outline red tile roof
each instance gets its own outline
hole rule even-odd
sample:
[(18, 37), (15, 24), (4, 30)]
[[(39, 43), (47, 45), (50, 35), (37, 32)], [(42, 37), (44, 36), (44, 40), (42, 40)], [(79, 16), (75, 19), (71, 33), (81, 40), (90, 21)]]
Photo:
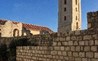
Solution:
[[(40, 26), (29, 24), (27, 24), (23, 23), (23, 27), (27, 29), (33, 30), (37, 30), (44, 31), (53, 32), (53, 31), (46, 27)], [(4, 25), (6, 21), (7, 23), (7, 20), (1, 20), (0, 18), (0, 24)], [(20, 22), (16, 22), (12, 21), (14, 25), (15, 24), (18, 24)]]

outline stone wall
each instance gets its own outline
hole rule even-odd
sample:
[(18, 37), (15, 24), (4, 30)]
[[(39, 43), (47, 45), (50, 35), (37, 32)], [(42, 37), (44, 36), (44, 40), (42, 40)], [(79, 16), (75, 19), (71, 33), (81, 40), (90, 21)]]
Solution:
[(47, 41), (51, 41), (52, 40), (53, 42), (49, 44), (52, 44), (53, 45), (41, 46), (42, 45), (38, 46), (21, 46), (17, 47), (17, 53), (16, 57), (17, 55), (16, 60), (19, 61), (98, 61), (98, 31), (96, 30), (85, 30), (81, 31), (73, 31), (68, 33), (62, 34), (52, 34), (51, 37), (48, 37), (53, 39), (49, 40)]

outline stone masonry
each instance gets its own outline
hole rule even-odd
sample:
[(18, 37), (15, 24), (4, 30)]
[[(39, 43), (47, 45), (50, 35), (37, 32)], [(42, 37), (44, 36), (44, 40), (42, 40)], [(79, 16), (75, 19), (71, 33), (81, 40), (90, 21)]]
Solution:
[(59, 34), (56, 36), (52, 38), (53, 42), (52, 46), (21, 46), (17, 47), (17, 61), (98, 61), (98, 36), (97, 38), (98, 34), (98, 31), (88, 30), (90, 31), (85, 30), (83, 31), (79, 31), (71, 32), (68, 34)]
[[(98, 34), (97, 25), (92, 25), (94, 26), (90, 27), (86, 30), (73, 31), (62, 34), (60, 33), (53, 34), (49, 37), (46, 38), (50, 40), (47, 41), (51, 41), (52, 39), (52, 41), (51, 45), (48, 45), (44, 46), (46, 45), (42, 46), (44, 45), (40, 46), (18, 46), (17, 49), (16, 54), (17, 52), (16, 59), (18, 61), (98, 61)], [(92, 20), (90, 20), (92, 22), (89, 22), (90, 17), (91, 15), (91, 18), (93, 14), (89, 13), (88, 16), (88, 23), (91, 23), (91, 25), (96, 23), (96, 21), (98, 21), (97, 17), (98, 17), (98, 16), (97, 16), (93, 17), (96, 18), (95, 22)], [(51, 40), (49, 39), (50, 37), (51, 39)]]

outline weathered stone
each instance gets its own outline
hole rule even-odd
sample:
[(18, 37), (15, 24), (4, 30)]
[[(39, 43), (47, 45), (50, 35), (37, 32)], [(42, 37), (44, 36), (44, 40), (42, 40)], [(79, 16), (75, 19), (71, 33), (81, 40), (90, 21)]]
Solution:
[(75, 31), (75, 35), (80, 35), (82, 33), (79, 31)]
[(91, 51), (97, 51), (98, 47), (96, 46), (91, 46)]
[(64, 47), (60, 47), (62, 52), (63, 49), (64, 51)]
[(85, 35), (83, 39), (85, 40), (89, 40), (92, 39), (91, 35), (86, 35), (86, 37)]
[(80, 46), (76, 46), (76, 51), (80, 51), (81, 49), (81, 47)]
[(68, 41), (68, 45), (73, 45), (73, 41)]
[(85, 57), (85, 52), (79, 52), (79, 57)]
[(88, 59), (86, 58), (82, 58), (82, 61), (88, 61)]
[(92, 40), (90, 40), (89, 43), (89, 45), (94, 45), (94, 41)]
[(75, 49), (75, 46), (71, 46), (71, 51), (75, 51), (76, 47)]
[(68, 52), (68, 56), (72, 56), (72, 52)]
[(73, 52), (73, 56), (76, 57), (80, 56), (79, 55), (78, 52)]
[(68, 42), (62, 42), (63, 47), (64, 46), (68, 46)]
[(82, 59), (80, 58), (75, 58), (75, 61), (82, 61)]
[(90, 46), (85, 46), (84, 49), (84, 51), (90, 51)]
[(95, 40), (95, 45), (98, 45), (98, 40)]
[(77, 37), (73, 36), (72, 35), (71, 40), (76, 40), (76, 38)]
[(79, 41), (74, 41), (74, 45), (79, 45), (78, 42)]
[(98, 53), (95, 53), (94, 56), (96, 58), (98, 58)]
[(93, 58), (94, 56), (93, 52), (86, 52), (86, 57), (89, 58)]
[(65, 51), (70, 51), (72, 49), (69, 47), (65, 47)]
[(79, 45), (85, 45), (84, 41), (79, 41)]
[(67, 36), (66, 39), (66, 41), (70, 41), (70, 36)]
[(89, 41), (85, 41), (85, 45), (89, 45)]

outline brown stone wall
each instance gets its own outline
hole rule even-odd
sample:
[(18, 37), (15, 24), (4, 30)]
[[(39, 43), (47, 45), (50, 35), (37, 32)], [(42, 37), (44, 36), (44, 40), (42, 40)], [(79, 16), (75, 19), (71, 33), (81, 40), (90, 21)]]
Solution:
[(88, 20), (88, 29), (94, 29), (98, 28), (98, 11), (94, 12), (88, 12), (87, 16)]
[(98, 61), (98, 31), (90, 30), (85, 30), (81, 31), (77, 31), (64, 34), (60, 34), (50, 35), (53, 37), (51, 37), (53, 41), (53, 44), (49, 46), (21, 46), (17, 47), (17, 53), (16, 57), (17, 56), (16, 60), (19, 61)]

